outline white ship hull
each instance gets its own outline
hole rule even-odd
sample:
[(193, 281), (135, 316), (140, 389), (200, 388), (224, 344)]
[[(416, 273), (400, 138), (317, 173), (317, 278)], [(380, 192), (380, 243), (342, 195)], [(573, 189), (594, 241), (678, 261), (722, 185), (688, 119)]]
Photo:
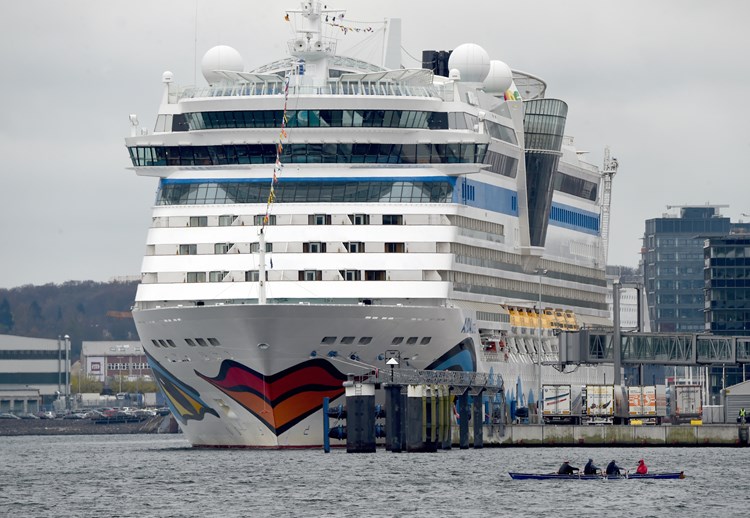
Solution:
[[(206, 307), (164, 308), (134, 312), (134, 316), (140, 337), (175, 337), (175, 347), (156, 346), (149, 339), (144, 342), (154, 373), (183, 432), (194, 447), (314, 448), (323, 444), (323, 397), (329, 397), (334, 404), (344, 403), (342, 383), (349, 373), (364, 374), (385, 366), (383, 359), (386, 350), (399, 350), (404, 368), (480, 371), (502, 375), (507, 389), (516, 392), (518, 379), (523, 391), (538, 384), (537, 366), (530, 356), (486, 354), (481, 350), (479, 337), (466, 310), (442, 307), (296, 305), (226, 305)], [(591, 368), (567, 376), (545, 365), (543, 372), (545, 382), (603, 382), (604, 370)], [(405, 342), (397, 346), (391, 345), (396, 336), (405, 337)], [(196, 345), (188, 345), (184, 338), (192, 339)], [(328, 337), (334, 343), (321, 343)]]

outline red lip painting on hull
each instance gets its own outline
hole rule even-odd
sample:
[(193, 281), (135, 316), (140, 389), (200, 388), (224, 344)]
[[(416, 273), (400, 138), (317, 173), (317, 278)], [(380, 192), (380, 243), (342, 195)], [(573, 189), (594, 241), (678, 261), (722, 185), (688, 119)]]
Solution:
[(329, 362), (321, 359), (312, 359), (272, 375), (266, 376), (242, 364), (232, 360), (225, 360), (222, 364), (220, 371), (216, 377), (208, 377), (196, 371), (196, 374), (229, 396), (258, 418), (277, 436), (289, 429), (306, 417), (322, 408), (323, 397), (334, 399), (344, 394), (342, 383), (346, 380), (346, 376), (333, 367)]

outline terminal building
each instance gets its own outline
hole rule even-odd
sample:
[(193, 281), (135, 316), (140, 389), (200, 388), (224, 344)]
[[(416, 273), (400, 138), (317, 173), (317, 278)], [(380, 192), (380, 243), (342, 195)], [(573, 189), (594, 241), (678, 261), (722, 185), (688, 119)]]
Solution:
[(82, 364), (84, 369), (83, 374), (86, 376), (109, 385), (114, 381), (121, 378), (130, 381), (135, 381), (139, 379), (153, 379), (142, 345), (137, 341), (82, 341)]
[(70, 394), (70, 353), (70, 341), (67, 336), (55, 339), (30, 338), (11, 335), (0, 335), (0, 413), (10, 413), (21, 415), (51, 408), (56, 400), (64, 400), (65, 396)]

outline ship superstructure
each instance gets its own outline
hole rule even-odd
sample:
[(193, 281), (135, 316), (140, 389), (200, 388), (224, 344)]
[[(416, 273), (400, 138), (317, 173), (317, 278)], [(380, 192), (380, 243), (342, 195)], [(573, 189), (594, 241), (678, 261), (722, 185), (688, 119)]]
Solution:
[[(581, 367), (572, 375), (542, 364), (558, 357), (554, 329), (606, 323), (608, 318), (600, 226), (599, 169), (582, 161), (564, 132), (567, 104), (546, 97), (544, 81), (491, 59), (479, 45), (465, 44), (451, 52), (449, 78), (427, 69), (386, 68), (336, 54), (336, 40), (324, 37), (324, 27), (341, 20), (318, 2), (303, 2), (301, 9), (286, 12), (297, 21), (297, 34), (288, 44), (290, 57), (247, 72), (238, 51), (221, 45), (208, 51), (201, 64), (208, 86), (179, 88), (168, 71), (163, 74), (163, 94), (153, 133), (135, 131), (126, 141), (136, 173), (158, 178), (159, 184), (133, 316), (150, 363), (186, 436), (195, 446), (303, 447), (322, 444), (322, 397), (340, 398), (345, 375), (382, 366), (387, 350), (398, 350), (404, 368), (465, 370), (497, 373), (524, 396), (538, 394), (539, 368), (546, 382), (602, 382), (605, 368)], [(384, 62), (394, 64), (392, 48)]]

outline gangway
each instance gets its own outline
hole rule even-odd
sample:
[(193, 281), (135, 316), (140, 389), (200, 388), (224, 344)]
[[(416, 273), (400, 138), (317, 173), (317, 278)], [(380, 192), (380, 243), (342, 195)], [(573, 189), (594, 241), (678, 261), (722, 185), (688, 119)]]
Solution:
[[(621, 364), (652, 364), (690, 366), (718, 364), (722, 365), (750, 363), (750, 336), (728, 336), (696, 334), (662, 333), (621, 333)], [(614, 363), (614, 332), (610, 330), (583, 329), (577, 332), (560, 332), (560, 363)]]

